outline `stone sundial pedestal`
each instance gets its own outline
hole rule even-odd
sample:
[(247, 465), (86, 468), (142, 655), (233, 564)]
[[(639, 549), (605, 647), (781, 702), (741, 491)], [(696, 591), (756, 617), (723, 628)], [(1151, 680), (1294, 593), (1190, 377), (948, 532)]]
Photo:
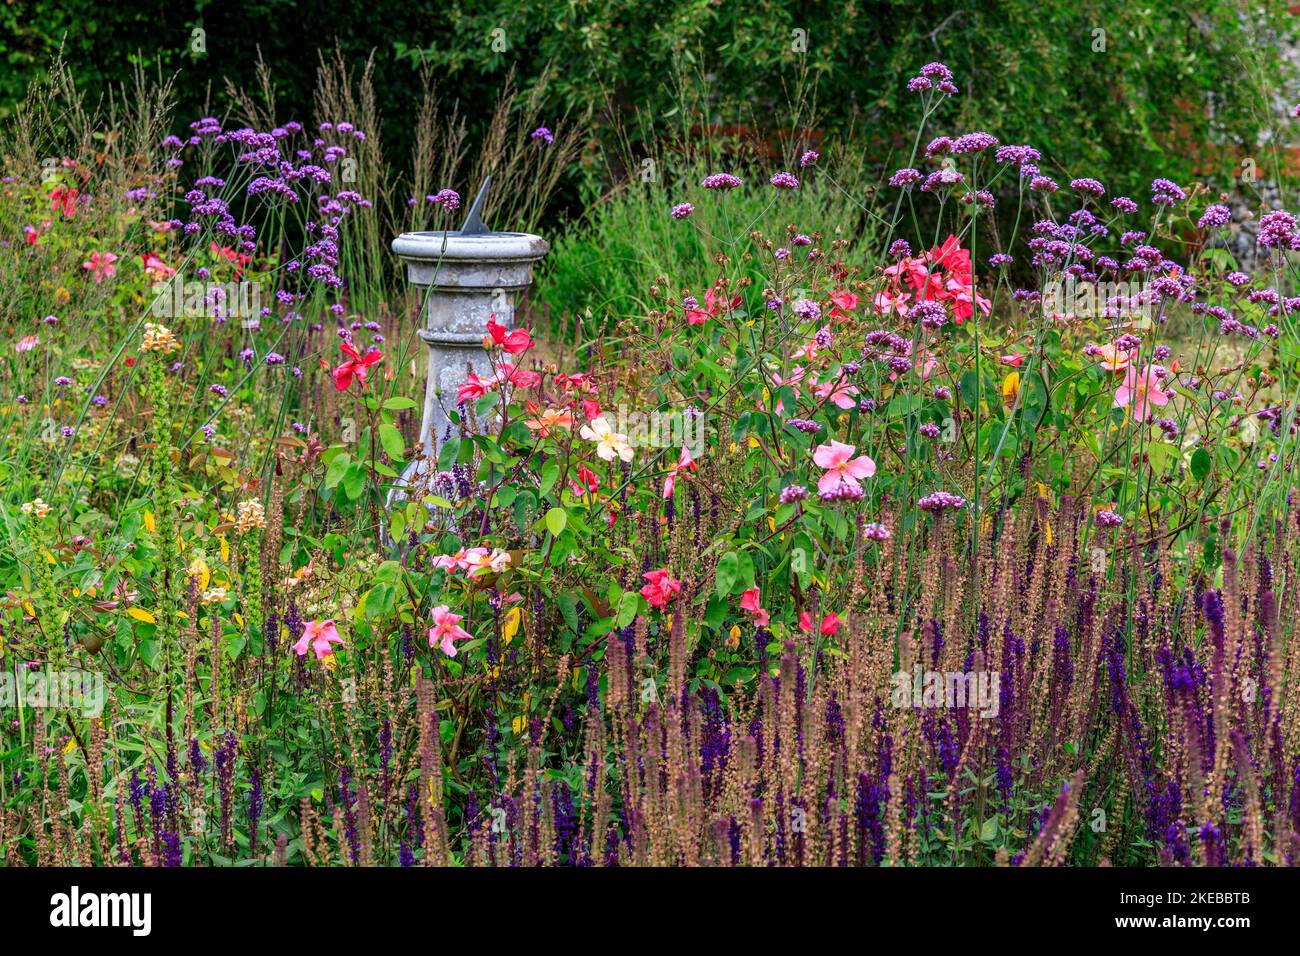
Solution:
[(419, 291), (424, 301), (422, 326), (417, 333), (427, 347), (427, 380), (420, 439), (426, 459), (413, 461), (402, 476), (401, 485), (410, 484), (422, 470), (435, 466), (437, 451), (449, 428), (454, 428), (445, 410), (455, 408), (457, 391), (471, 372), (484, 379), (495, 373), (484, 342), (490, 317), (508, 329), (514, 327), (516, 302), (532, 282), (532, 268), (548, 251), (547, 241), (528, 233), (490, 231), (482, 222), (480, 212), (491, 178), (485, 180), (460, 230), (403, 233), (393, 241), (392, 248), (406, 266), (407, 281)]

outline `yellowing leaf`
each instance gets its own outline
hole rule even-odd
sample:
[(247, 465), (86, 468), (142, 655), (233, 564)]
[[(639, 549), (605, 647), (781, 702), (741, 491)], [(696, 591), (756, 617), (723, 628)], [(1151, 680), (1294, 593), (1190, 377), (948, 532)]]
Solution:
[(57, 564), (56, 560), (53, 554), (48, 550), (43, 550), (44, 556), (48, 564)]
[(188, 568), (188, 574), (199, 578), (198, 590), (202, 592), (207, 590), (211, 579), (210, 571), (206, 562), (202, 557), (196, 557), (190, 564)]
[(1051, 523), (1046, 521), (1046, 543), (1050, 548), (1053, 540)]
[(228, 562), (230, 557), (230, 547), (226, 537), (223, 535), (220, 536), (221, 558), (223, 562)]
[(1004, 403), (1009, 406), (1015, 403), (1020, 389), (1020, 377), (1018, 372), (1013, 371), (1006, 376), (1002, 383), (1001, 390)]
[(154, 514), (147, 510), (144, 515), (144, 523), (146, 528), (150, 533), (154, 533), (156, 530), (156, 520)]
[(29, 602), (23, 602), (22, 606), (29, 616), (36, 617), (36, 613), (33, 605)]
[(63, 749), (63, 754), (71, 754), (77, 747), (77, 742), (75, 737), (72, 737), (68, 742)]
[(131, 617), (142, 622), (152, 624), (156, 623), (155, 617), (149, 612), (140, 608), (133, 608), (127, 609), (127, 614)]
[(503, 620), (502, 627), (502, 636), (504, 644), (509, 645), (520, 629), (522, 615), (520, 607), (514, 607), (507, 612)]

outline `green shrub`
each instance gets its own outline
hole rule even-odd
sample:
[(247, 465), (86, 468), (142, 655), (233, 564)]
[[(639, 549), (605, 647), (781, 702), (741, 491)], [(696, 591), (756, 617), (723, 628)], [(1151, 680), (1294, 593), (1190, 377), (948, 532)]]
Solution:
[[(14, 108), (31, 78), (42, 70), (62, 42), (73, 71), (93, 89), (127, 77), (137, 63), (150, 71), (182, 71), (182, 115), (200, 113), (228, 79), (245, 86), (260, 54), (272, 68), (276, 101), (284, 115), (306, 115), (315, 95), (316, 50), (338, 44), (346, 61), (359, 64), (375, 50), (389, 162), (402, 169), (414, 142), (412, 117), (423, 93), (418, 64), (425, 57), (473, 129), (486, 123), (505, 76), (512, 70), (526, 87), (543, 77), (556, 109), (580, 114), (590, 105), (610, 106), (591, 133), (608, 143), (615, 123), (639, 108), (662, 126), (674, 122), (683, 74), (709, 77), (708, 103), (713, 121), (785, 126), (790, 101), (813, 93), (822, 129), (836, 136), (856, 126), (867, 133), (871, 154), (882, 161), (900, 144), (879, 133), (910, 124), (908, 97), (896, 81), (930, 59), (947, 62), (965, 77), (952, 126), (987, 129), (1006, 142), (1028, 142), (1057, 156), (1064, 174), (1107, 167), (1117, 191), (1133, 192), (1156, 175), (1187, 179), (1208, 161), (1188, 144), (1254, 145), (1268, 124), (1261, 107), (1288, 85), (1275, 53), (1275, 34), (1290, 29), (1285, 3), (1264, 0), (1246, 15), (1230, 0), (1140, 5), (1111, 0), (1046, 5), (1028, 0), (986, 0), (961, 6), (924, 0), (834, 3), (719, 0), (667, 5), (647, 0), (612, 0), (599, 4), (557, 4), (550, 0), (468, 0), (433, 12), (403, 4), (272, 0), (236, 5), (149, 2), (116, 8), (91, 3), (17, 0), (0, 9), (0, 113)], [(203, 52), (194, 51), (195, 29), (203, 29)], [(1214, 171), (1226, 177), (1232, 165), (1220, 160)]]

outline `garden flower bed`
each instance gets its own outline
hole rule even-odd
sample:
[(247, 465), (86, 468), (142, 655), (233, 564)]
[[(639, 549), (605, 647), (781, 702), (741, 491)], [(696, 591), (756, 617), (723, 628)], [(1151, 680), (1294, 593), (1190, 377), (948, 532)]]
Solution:
[[(1300, 645), (1295, 642), (1297, 362), (1293, 262), (1300, 226), (1285, 209), (1261, 210), (1257, 248), (1267, 267), (1248, 275), (1225, 249), (1231, 212), (1207, 187), (1157, 178), (1142, 196), (1112, 195), (1104, 174), (1063, 178), (1042, 149), (950, 125), (961, 78), (933, 62), (904, 80), (918, 117), (907, 162), (873, 183), (834, 142), (762, 162), (699, 168), (650, 192), (669, 274), (595, 255), (581, 225), (557, 240), (556, 261), (583, 263), (566, 281), (544, 265), (517, 324), (494, 316), (482, 329), (491, 370), (437, 397), (454, 426), (422, 448), (422, 297), (406, 297), (385, 248), (396, 227), (456, 228), (462, 195), (441, 183), (413, 199), (383, 195), (354, 115), (254, 129), (208, 116), (176, 137), (152, 125), (70, 145), (49, 163), (11, 137), (0, 192), (0, 298), (11, 332), (0, 366), (0, 508), (4, 725), (0, 729), (0, 853), (7, 864), (573, 865), (1283, 865), (1300, 853)], [(625, 311), (546, 323), (548, 288), (615, 285), (635, 269), (652, 277)], [(569, 130), (529, 124), (516, 138), (536, 163), (577, 142)], [(413, 460), (423, 478), (389, 495)]]

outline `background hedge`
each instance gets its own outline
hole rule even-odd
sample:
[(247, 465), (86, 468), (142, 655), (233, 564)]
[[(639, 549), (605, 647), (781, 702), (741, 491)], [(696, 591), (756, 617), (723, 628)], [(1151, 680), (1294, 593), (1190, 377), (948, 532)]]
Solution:
[[(29, 82), (61, 47), (84, 88), (93, 93), (128, 78), (137, 63), (151, 72), (177, 73), (182, 116), (222, 111), (225, 79), (250, 86), (258, 53), (271, 65), (282, 119), (310, 113), (317, 51), (340, 46), (344, 56), (359, 61), (374, 52), (389, 160), (403, 164), (410, 147), (410, 115), (422, 92), (418, 58), (427, 56), (443, 91), (471, 121), (486, 116), (510, 70), (526, 85), (552, 69), (546, 85), (557, 112), (594, 106), (593, 135), (606, 135), (614, 116), (640, 111), (658, 126), (680, 121), (680, 81), (701, 92), (712, 121), (780, 125), (791, 97), (810, 93), (819, 126), (830, 137), (851, 129), (887, 164), (895, 142), (880, 133), (911, 129), (916, 109), (902, 82), (928, 60), (943, 60), (956, 71), (963, 93), (949, 108), (954, 129), (987, 129), (1006, 142), (1030, 142), (1056, 161), (1055, 175), (1106, 175), (1113, 190), (1140, 192), (1154, 175), (1186, 178), (1207, 172), (1230, 174), (1230, 162), (1209, 159), (1203, 144), (1251, 145), (1276, 117), (1290, 80), (1271, 37), (1289, 31), (1293, 18), (1279, 1), (1242, 6), (1229, 0), (1140, 3), (1124, 0), (938, 2), (775, 0), (599, 0), (461, 0), (451, 3), (374, 0), (242, 0), (238, 3), (145, 0), (111, 5), (83, 0), (11, 0), (0, 5), (0, 113), (12, 112)], [(202, 29), (205, 53), (192, 52), (194, 31)]]

